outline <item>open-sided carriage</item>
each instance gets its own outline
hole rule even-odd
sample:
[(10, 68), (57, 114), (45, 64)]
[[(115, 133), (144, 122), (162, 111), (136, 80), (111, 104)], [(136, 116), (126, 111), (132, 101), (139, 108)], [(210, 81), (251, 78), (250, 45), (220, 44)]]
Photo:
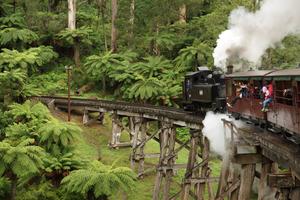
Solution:
[[(236, 103), (233, 107), (227, 107), (228, 112), (238, 117), (240, 116), (257, 122), (265, 124), (267, 123), (274, 127), (280, 128), (287, 132), (296, 134), (300, 136), (300, 67), (295, 69), (260, 71), (250, 71), (230, 74), (226, 76), (226, 98), (227, 102), (231, 102), (236, 96), (236, 88), (235, 86), (237, 82), (242, 82), (247, 85), (249, 91), (248, 95), (243, 97), (239, 100)], [(267, 112), (262, 112), (262, 101), (261, 88), (266, 85), (271, 83), (273, 86), (273, 100), (270, 106), (270, 110)], [(286, 91), (290, 92), (286, 96)]]

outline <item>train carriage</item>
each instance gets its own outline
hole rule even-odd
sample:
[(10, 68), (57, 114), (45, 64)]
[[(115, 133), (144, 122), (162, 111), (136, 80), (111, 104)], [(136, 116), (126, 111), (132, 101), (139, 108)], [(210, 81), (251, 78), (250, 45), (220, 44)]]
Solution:
[(274, 125), (283, 129), (288, 132), (300, 134), (300, 74), (300, 67), (295, 69), (279, 70), (271, 73), (266, 76), (266, 80), (272, 80), (274, 87), (273, 108), (267, 114), (267, 120)]
[(261, 90), (264, 80), (265, 76), (271, 73), (271, 70), (265, 70), (261, 71), (255, 71), (241, 72), (230, 74), (226, 76), (226, 94), (227, 98), (226, 99), (228, 103), (232, 102), (236, 95), (236, 85), (240, 82), (247, 84), (247, 88), (251, 87), (255, 90), (251, 93), (248, 93), (248, 95), (238, 100), (235, 105), (231, 107), (227, 107), (228, 112), (232, 113), (237, 117), (241, 116), (245, 118), (265, 122), (265, 114), (261, 110), (262, 105), (261, 104), (262, 100), (261, 99), (260, 88)]
[[(236, 116), (250, 119), (258, 122), (270, 124), (272, 127), (276, 127), (290, 133), (296, 134), (300, 137), (300, 67), (295, 69), (279, 70), (267, 71), (269, 70), (259, 71), (253, 71), (234, 73), (226, 76), (226, 98), (227, 102), (231, 102), (236, 96), (236, 84), (242, 82), (247, 85), (249, 91), (251, 90), (248, 95), (243, 97), (237, 101), (235, 105), (231, 107), (227, 107), (228, 112)], [(261, 112), (263, 98), (260, 92), (263, 85), (266, 85), (272, 82), (273, 88), (273, 102), (271, 103), (269, 112)]]

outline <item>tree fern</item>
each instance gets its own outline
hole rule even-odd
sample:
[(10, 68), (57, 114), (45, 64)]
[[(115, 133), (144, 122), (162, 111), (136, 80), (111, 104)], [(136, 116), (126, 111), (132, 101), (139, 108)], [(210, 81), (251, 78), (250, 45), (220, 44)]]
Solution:
[(75, 169), (79, 169), (85, 166), (86, 162), (82, 157), (81, 159), (80, 155), (76, 154), (75, 153), (71, 151), (68, 151), (61, 154), (55, 156), (50, 154), (44, 159), (45, 167), (45, 171), (49, 173), (55, 172), (61, 174), (65, 171), (67, 172)]
[(9, 194), (10, 187), (10, 183), (8, 179), (4, 177), (0, 177), (0, 197), (1, 199), (5, 199)]
[(2, 51), (0, 54), (0, 71), (9, 70), (18, 68), (27, 69), (32, 71), (36, 71), (38, 67), (42, 66), (51, 61), (57, 57), (57, 53), (55, 53), (52, 49), (52, 47), (40, 46), (41, 47), (31, 48), (22, 52), (20, 52), (16, 50), (2, 49)]
[(81, 130), (79, 127), (72, 123), (69, 123), (61, 122), (55, 119), (52, 119), (52, 120), (44, 124), (39, 128), (38, 132), (40, 136), (40, 141), (41, 143), (46, 145), (46, 149), (55, 155), (61, 153), (64, 149), (70, 145), (74, 144), (74, 143), (79, 137)]
[(194, 68), (199, 66), (209, 64), (207, 65), (212, 66), (212, 58), (209, 52), (212, 52), (212, 50), (207, 44), (201, 43), (199, 44), (194, 46), (190, 46), (180, 50), (179, 55), (175, 60), (175, 63), (178, 68), (182, 69), (182, 71), (193, 70), (194, 70)]
[(0, 17), (0, 24), (5, 25), (7, 27), (24, 28), (25, 26), (25, 22), (24, 18), (21, 13), (16, 13), (6, 16)]
[(6, 137), (12, 140), (24, 140), (29, 138), (33, 138), (33, 139), (37, 137), (37, 134), (30, 128), (25, 124), (19, 123), (15, 123), (9, 126), (5, 129), (5, 133)]
[(16, 70), (5, 71), (1, 73), (0, 71), (0, 82), (2, 87), (0, 91), (0, 95), (2, 91), (3, 94), (9, 93), (16, 96), (21, 92), (21, 90), (25, 83), (27, 76), (26, 72), (23, 71), (25, 70), (18, 69), (14, 69)]
[(155, 56), (157, 57), (150, 56), (143, 59), (144, 60), (143, 62), (139, 62), (134, 65), (133, 70), (147, 78), (154, 77), (159, 77), (162, 73), (166, 72), (170, 69), (172, 69), (172, 65), (171, 65), (170, 61), (160, 56), (161, 57)]
[(134, 189), (135, 185), (135, 175), (130, 168), (123, 167), (119, 167), (115, 168), (112, 166), (108, 166), (104, 165), (100, 162), (95, 160), (85, 169), (76, 170), (71, 172), (69, 176), (65, 177), (62, 181), (63, 186), (65, 191), (69, 193), (80, 193), (86, 196), (89, 192), (93, 192), (94, 196), (97, 198), (100, 196), (109, 196), (121, 189), (122, 190), (128, 192)]
[(16, 104), (16, 103), (9, 106), (9, 110), (5, 113), (15, 121), (13, 122), (20, 123), (26, 123), (39, 124), (47, 122), (50, 118), (50, 113), (47, 107), (45, 106), (41, 103), (34, 103), (28, 100), (25, 103), (21, 104)]
[[(96, 80), (100, 80), (104, 75), (111, 73), (114, 73), (114, 69), (118, 67), (128, 67), (129, 63), (133, 62), (136, 58), (137, 54), (133, 52), (127, 51), (128, 52), (118, 53), (106, 52), (102, 54), (89, 56), (86, 60), (85, 67), (87, 74), (89, 75)], [(112, 78), (114, 76), (111, 74)]]
[(9, 27), (5, 28), (2, 28), (2, 30), (0, 30), (0, 45), (14, 44), (20, 42), (27, 44), (27, 43), (31, 43), (39, 39), (38, 35), (32, 31), (28, 29), (21, 29)]
[(83, 26), (81, 27), (73, 30), (66, 28), (68, 29), (62, 30), (59, 34), (58, 32), (57, 36), (59, 39), (64, 41), (70, 45), (72, 45), (76, 42), (82, 43), (83, 44), (87, 44), (91, 45), (92, 44), (92, 40), (91, 36), (93, 32), (93, 30), (89, 27)]
[(142, 100), (142, 101), (149, 100), (154, 98), (161, 93), (162, 86), (163, 86), (161, 82), (156, 78), (152, 77), (145, 79), (144, 77), (140, 76), (139, 75), (139, 80), (132, 85), (126, 90), (125, 95), (126, 96), (131, 99)]
[(11, 198), (14, 199), (13, 195), (15, 194), (16, 190), (16, 186), (19, 179), (26, 177), (26, 179), (31, 176), (36, 175), (43, 166), (42, 159), (44, 155), (44, 150), (40, 147), (31, 145), (35, 142), (34, 139), (27, 139), (23, 141), (17, 141), (5, 140), (0, 143), (0, 176), (4, 175), (8, 177), (11, 181)]

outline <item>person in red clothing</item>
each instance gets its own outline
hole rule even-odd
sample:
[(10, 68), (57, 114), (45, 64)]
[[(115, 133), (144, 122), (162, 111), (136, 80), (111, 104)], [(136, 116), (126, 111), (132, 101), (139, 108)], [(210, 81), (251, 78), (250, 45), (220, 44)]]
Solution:
[(273, 86), (271, 82), (267, 87), (265, 85), (262, 89), (262, 91), (264, 95), (263, 107), (262, 112), (268, 112), (269, 110), (269, 105), (272, 101), (273, 90)]
[(273, 97), (273, 86), (271, 82), (270, 83), (269, 85), (268, 83), (268, 88), (271, 98)]

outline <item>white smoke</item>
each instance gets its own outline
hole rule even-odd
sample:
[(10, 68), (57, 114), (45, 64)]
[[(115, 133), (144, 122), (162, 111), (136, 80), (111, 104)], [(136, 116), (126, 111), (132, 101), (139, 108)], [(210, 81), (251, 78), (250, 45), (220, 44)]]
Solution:
[(225, 134), (224, 127), (222, 119), (230, 120), (228, 116), (224, 114), (216, 114), (212, 112), (207, 112), (205, 118), (202, 123), (203, 123), (204, 127), (202, 131), (205, 136), (209, 139), (211, 148), (212, 151), (222, 156), (226, 155), (225, 138), (227, 136), (223, 135)]
[(245, 7), (241, 7), (231, 12), (229, 19), (229, 29), (220, 34), (219, 38), (217, 41), (217, 46), (214, 51), (213, 55), (214, 59), (214, 63), (217, 67), (221, 67), (224, 69), (226, 65), (233, 64), (238, 60), (245, 60), (251, 62), (256, 65), (259, 65), (262, 57), (267, 49), (276, 47), (286, 36), (298, 34), (300, 33), (300, 0), (265, 0), (261, 2), (259, 11), (253, 12), (249, 12)]

